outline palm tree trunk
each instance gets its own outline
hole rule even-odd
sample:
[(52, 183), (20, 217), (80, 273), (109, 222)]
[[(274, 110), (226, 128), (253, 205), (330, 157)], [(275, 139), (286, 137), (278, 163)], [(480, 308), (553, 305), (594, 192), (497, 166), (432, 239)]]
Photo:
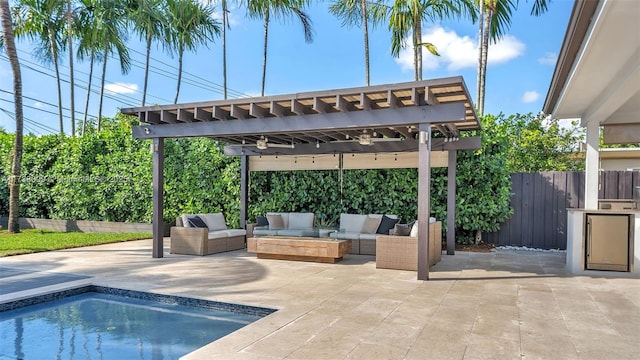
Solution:
[(143, 88), (142, 101), (142, 106), (145, 106), (147, 89), (148, 83), (148, 74), (149, 70), (150, 54), (152, 39), (152, 38), (150, 31), (147, 35), (146, 42), (146, 50), (145, 69), (144, 84)]
[(369, 48), (368, 25), (367, 2), (367, 0), (361, 0), (361, 4), (362, 20), (364, 40), (365, 60), (365, 73), (366, 85), (370, 87), (370, 73), (369, 52)]
[(269, 11), (266, 11), (265, 15), (264, 26), (264, 47), (263, 58), (262, 79), (261, 92), (261, 96), (264, 96), (265, 92), (266, 73), (267, 61), (268, 39), (269, 16)]
[(90, 98), (92, 82), (92, 77), (94, 65), (95, 55), (95, 48), (92, 47), (90, 57), (90, 69), (88, 83), (87, 88), (87, 92), (84, 111), (81, 132), (81, 136), (84, 136), (86, 129), (87, 120), (88, 114), (88, 110)]
[(414, 51), (414, 76), (416, 81), (422, 80), (422, 51), (421, 22), (421, 18), (417, 17), (415, 20), (414, 31), (413, 29)]
[(105, 46), (103, 57), (103, 62), (100, 93), (99, 100), (98, 111), (98, 115), (97, 130), (99, 132), (101, 130), (103, 98), (104, 93), (106, 73), (108, 54), (108, 50)]
[(484, 21), (483, 38), (482, 43), (480, 65), (481, 67), (478, 81), (479, 81), (478, 107), (478, 112), (481, 117), (484, 113), (485, 89), (486, 87), (486, 71), (488, 58), (489, 36), (489, 31), (491, 20), (491, 10), (488, 8), (485, 9)]
[(14, 95), (16, 130), (13, 151), (13, 155), (11, 171), (11, 176), (9, 180), (9, 208), (8, 233), (15, 233), (20, 232), (19, 223), (19, 199), (21, 168), (21, 164), (23, 149), (23, 116), (22, 93), (22, 82), (20, 66), (15, 44), (12, 22), (8, 0), (0, 0), (0, 16), (5, 49), (10, 62), (13, 74)]
[(223, 96), (226, 101), (227, 97), (227, 68), (226, 59), (227, 61), (226, 54), (226, 40), (227, 18), (228, 14), (227, 13), (228, 9), (227, 8), (227, 0), (222, 0), (222, 38), (223, 72)]
[(62, 98), (61, 83), (59, 70), (58, 59), (55, 42), (53, 38), (53, 30), (49, 25), (49, 33), (50, 49), (54, 66), (55, 73), (56, 77), (57, 88), (58, 102), (58, 110), (59, 120), (60, 134), (64, 134), (63, 115)]
[(483, 42), (484, 36), (483, 38), (484, 22), (484, 0), (480, 0), (479, 3), (478, 41), (478, 64), (477, 73), (476, 96), (476, 108), (479, 104), (481, 91), (480, 80), (482, 69), (482, 60), (481, 62), (482, 56)]
[(75, 126), (76, 128), (75, 119), (75, 103), (74, 86), (75, 88), (74, 79), (74, 65), (72, 29), (72, 21), (71, 4), (71, 0), (67, 0), (67, 30), (69, 53), (69, 69), (70, 91), (70, 110), (71, 132), (72, 136), (76, 136)]
[(182, 75), (183, 63), (183, 55), (184, 49), (182, 44), (180, 44), (179, 49), (179, 62), (178, 73), (177, 86), (176, 93), (174, 101), (174, 104), (177, 104), (179, 96)]

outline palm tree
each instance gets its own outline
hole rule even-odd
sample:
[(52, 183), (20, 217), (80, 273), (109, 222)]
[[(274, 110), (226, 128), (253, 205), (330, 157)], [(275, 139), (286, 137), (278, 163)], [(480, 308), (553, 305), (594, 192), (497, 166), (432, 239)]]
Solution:
[(85, 60), (88, 55), (89, 59), (89, 72), (87, 90), (83, 115), (82, 124), (80, 131), (83, 137), (87, 128), (88, 107), (89, 107), (92, 84), (94, 64), (97, 54), (99, 36), (97, 32), (96, 19), (94, 15), (95, 6), (94, 4), (94, 0), (81, 0), (83, 8), (79, 12), (79, 26), (83, 35), (80, 39), (77, 53), (77, 57), (81, 60)]
[(34, 49), (36, 58), (43, 63), (52, 63), (56, 74), (58, 103), (58, 109), (60, 133), (64, 134), (61, 82), (59, 68), (59, 56), (62, 48), (64, 48), (64, 43), (62, 36), (65, 24), (65, 17), (64, 0), (19, 0), (15, 13), (15, 35), (19, 37), (24, 36), (30, 38), (37, 47)]
[(412, 45), (414, 56), (414, 80), (422, 80), (422, 48), (424, 47), (434, 55), (439, 55), (434, 44), (422, 41), (422, 24), (424, 20), (435, 21), (466, 15), (470, 17), (475, 21), (476, 15), (473, 4), (470, 0), (459, 0), (455, 1), (447, 0), (395, 0), (392, 6), (386, 10), (384, 15), (389, 18), (389, 29), (392, 35), (391, 44), (391, 51), (393, 56), (398, 57), (401, 50), (407, 46), (406, 42), (409, 34), (412, 33)]
[(146, 45), (145, 72), (142, 99), (142, 106), (145, 106), (148, 86), (148, 80), (149, 66), (151, 47), (153, 41), (160, 41), (164, 46), (164, 26), (165, 20), (163, 14), (164, 0), (135, 0), (129, 3), (128, 17), (136, 33), (139, 34), (141, 40), (144, 40)]
[(301, 10), (309, 4), (310, 0), (248, 0), (248, 13), (251, 18), (263, 19), (264, 23), (264, 44), (262, 74), (261, 96), (264, 96), (265, 90), (267, 58), (268, 42), (268, 34), (269, 24), (272, 16), (275, 18), (283, 18), (294, 15), (297, 16), (303, 27), (305, 40), (308, 44), (313, 41), (313, 37), (311, 21), (308, 15)]
[[(370, 84), (370, 70), (369, 47), (369, 40), (368, 25), (370, 21), (374, 26), (382, 20), (381, 18), (371, 17), (369, 10), (369, 6), (367, 0), (335, 0), (329, 9), (331, 13), (339, 18), (343, 20), (343, 26), (351, 27), (352, 26), (362, 26), (364, 43), (365, 63), (365, 82), (368, 87)], [(374, 6), (379, 6), (380, 4), (377, 0)], [(374, 12), (374, 16), (378, 13)]]
[(72, 136), (75, 136), (76, 132), (75, 127), (75, 98), (74, 91), (75, 89), (74, 72), (73, 39), (74, 35), (73, 27), (73, 23), (75, 15), (72, 11), (71, 0), (67, 0), (67, 9), (65, 14), (67, 26), (67, 31), (66, 33), (68, 45), (69, 67), (70, 95), (70, 110), (71, 132)]
[[(479, 31), (479, 51), (477, 93), (477, 97), (476, 104), (479, 115), (483, 115), (484, 111), (485, 89), (486, 72), (487, 64), (489, 41), (495, 42), (502, 38), (511, 25), (511, 16), (513, 11), (516, 10), (520, 0), (476, 0), (480, 22)], [(547, 0), (534, 0), (531, 12), (532, 15), (539, 16), (547, 11)]]
[(196, 50), (200, 44), (207, 46), (209, 42), (213, 41), (214, 36), (220, 34), (220, 25), (212, 16), (214, 11), (211, 6), (203, 6), (196, 0), (167, 0), (167, 25), (166, 40), (178, 54), (178, 78), (174, 103), (178, 101), (181, 83), (183, 63), (183, 55), (185, 50)]
[(20, 184), (23, 136), (23, 117), (22, 94), (22, 83), (20, 66), (14, 39), (14, 35), (10, 10), (8, 0), (0, 0), (0, 18), (2, 25), (3, 45), (6, 50), (11, 66), (13, 74), (14, 96), (16, 131), (13, 152), (11, 175), (9, 182), (9, 209), (8, 232), (13, 233), (20, 232), (19, 223), (19, 200)]
[(117, 54), (120, 61), (121, 72), (125, 74), (129, 71), (131, 66), (129, 53), (126, 45), (127, 33), (127, 23), (126, 14), (127, 8), (125, 2), (121, 0), (100, 0), (94, 10), (95, 12), (98, 40), (97, 45), (102, 49), (102, 68), (100, 92), (99, 97), (97, 130), (100, 131), (102, 120), (102, 109), (106, 76), (107, 61), (110, 55)]
[(221, 0), (222, 16), (222, 50), (223, 72), (223, 97), (226, 101), (228, 95), (227, 92), (227, 79), (226, 46), (226, 34), (227, 28), (231, 29), (230, 28), (228, 20), (229, 20), (229, 16), (228, 4), (227, 0)]

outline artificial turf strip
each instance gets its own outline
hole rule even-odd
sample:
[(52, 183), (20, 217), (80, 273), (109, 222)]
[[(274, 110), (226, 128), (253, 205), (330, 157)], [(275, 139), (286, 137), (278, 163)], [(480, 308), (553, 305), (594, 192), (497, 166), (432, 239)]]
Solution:
[(147, 239), (153, 236), (149, 233), (93, 233), (71, 232), (56, 232), (48, 230), (30, 229), (26, 229), (17, 234), (8, 234), (6, 230), (0, 231), (0, 257), (5, 256), (24, 254), (47, 251), (87, 246), (142, 239)]

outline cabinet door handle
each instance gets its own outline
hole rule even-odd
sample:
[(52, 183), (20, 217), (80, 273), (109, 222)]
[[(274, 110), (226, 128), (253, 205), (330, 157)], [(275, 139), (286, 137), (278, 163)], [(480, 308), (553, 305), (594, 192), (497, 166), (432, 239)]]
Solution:
[(588, 219), (587, 222), (587, 235), (588, 233), (587, 240), (587, 254), (586, 254), (589, 259), (590, 255), (590, 249), (592, 245), (592, 224), (591, 219)]

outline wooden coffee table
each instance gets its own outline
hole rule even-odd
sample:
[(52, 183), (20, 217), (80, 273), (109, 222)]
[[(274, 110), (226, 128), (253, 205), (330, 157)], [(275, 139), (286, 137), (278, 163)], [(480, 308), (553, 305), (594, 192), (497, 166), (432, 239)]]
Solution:
[(304, 261), (327, 263), (334, 263), (341, 260), (343, 256), (351, 251), (351, 240), (337, 240), (326, 238), (300, 237), (270, 236), (256, 237), (247, 239), (247, 252), (256, 253), (258, 258), (265, 259), (274, 259)]

